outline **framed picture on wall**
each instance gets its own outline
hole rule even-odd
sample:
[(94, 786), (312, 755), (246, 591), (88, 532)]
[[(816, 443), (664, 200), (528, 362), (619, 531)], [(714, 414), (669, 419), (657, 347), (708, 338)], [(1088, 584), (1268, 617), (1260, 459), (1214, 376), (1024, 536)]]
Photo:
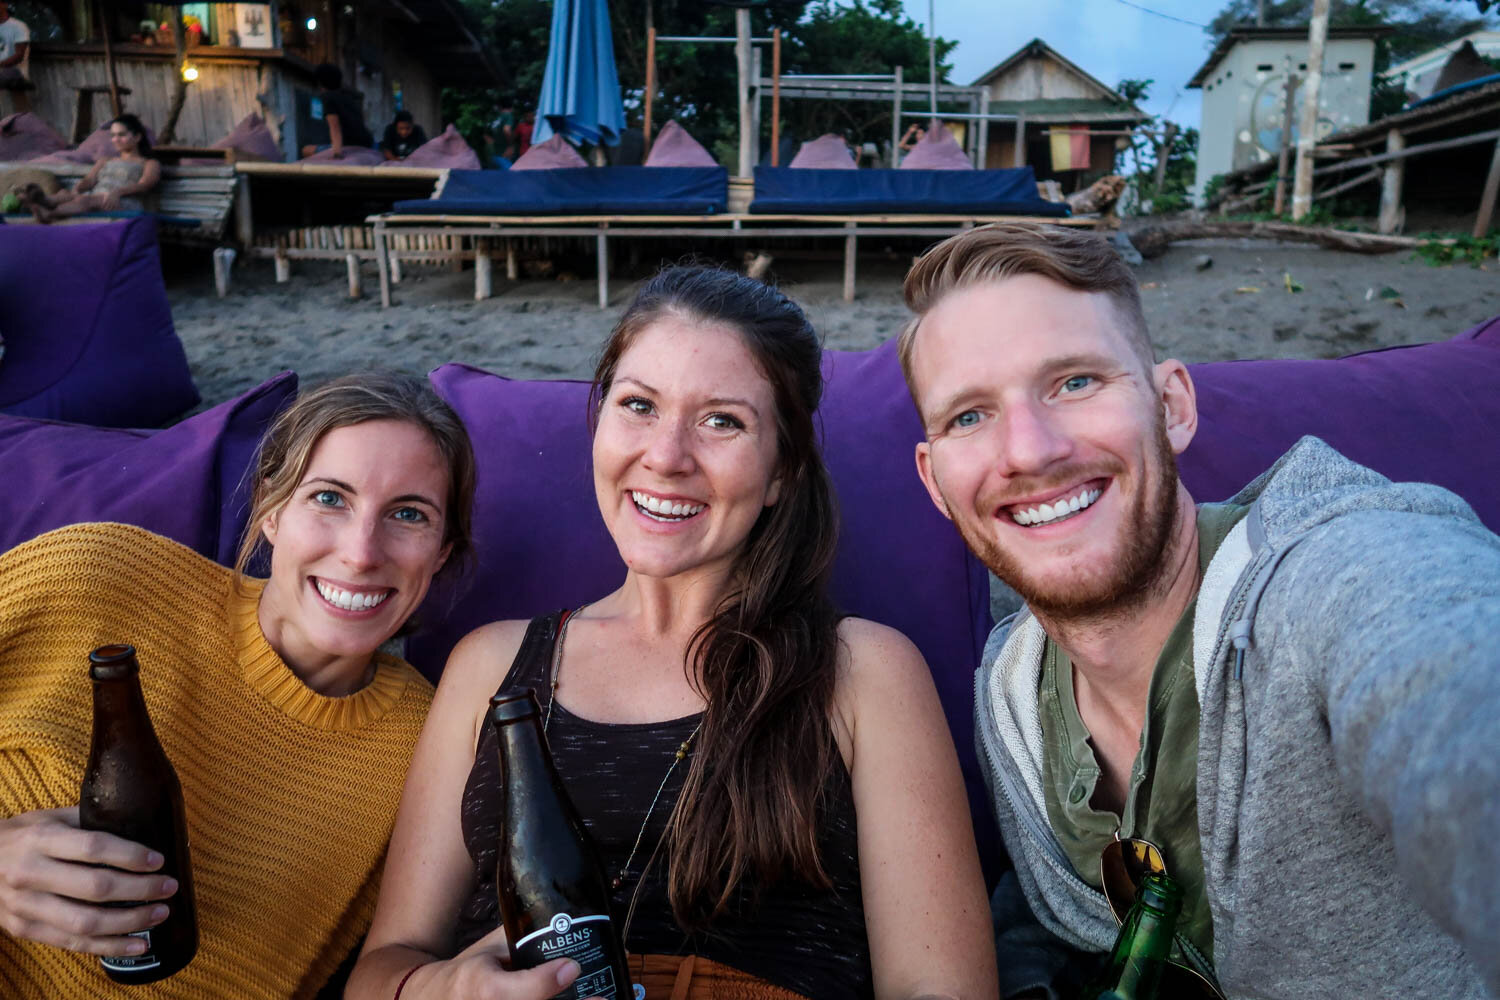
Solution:
[(247, 48), (273, 48), (273, 23), (270, 4), (246, 3), (233, 4), (235, 13), (234, 22), (238, 36), (239, 46)]

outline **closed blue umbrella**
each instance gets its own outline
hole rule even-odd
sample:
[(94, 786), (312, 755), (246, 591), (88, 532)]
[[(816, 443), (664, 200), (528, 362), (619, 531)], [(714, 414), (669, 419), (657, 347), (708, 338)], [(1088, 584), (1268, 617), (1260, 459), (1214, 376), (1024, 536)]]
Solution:
[(625, 123), (623, 104), (618, 80), (606, 0), (555, 0), (548, 54), (537, 112), (538, 117), (533, 142), (540, 143), (554, 133), (588, 144), (616, 144)]

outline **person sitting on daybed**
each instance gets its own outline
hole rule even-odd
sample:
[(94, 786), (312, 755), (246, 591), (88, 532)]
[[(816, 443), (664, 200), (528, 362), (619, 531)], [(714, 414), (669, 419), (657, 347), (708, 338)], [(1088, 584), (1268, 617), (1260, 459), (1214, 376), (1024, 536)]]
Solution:
[(428, 141), (426, 134), (420, 125), (415, 123), (412, 113), (404, 109), (396, 112), (392, 123), (386, 127), (379, 147), (386, 161), (398, 161), (403, 160), (422, 145)]
[[(208, 997), (311, 998), (354, 949), (373, 914), (379, 871), (406, 769), (430, 703), (432, 688), (411, 666), (379, 648), (406, 626), (440, 567), (457, 564), (468, 552), (475, 464), (468, 436), (455, 413), (419, 378), (401, 375), (347, 376), (304, 394), (274, 422), (257, 458), (250, 517), (237, 569), (228, 569), (169, 539), (121, 523), (79, 524), (51, 531), (0, 555), (0, 945), (0, 982), (7, 1000), (128, 1000), (142, 992), (107, 979), (96, 956), (139, 954), (144, 943), (132, 935), (164, 920), (178, 888), (142, 844), (79, 829), (78, 789), (91, 744), (90, 650), (102, 644), (128, 642), (138, 649), (141, 682), (157, 733), (180, 778), (186, 808), (200, 937), (198, 954), (185, 969), (143, 991), (158, 1000), (200, 1000)], [(268, 581), (242, 575), (264, 542), (270, 548)]]
[(365, 123), (361, 94), (343, 88), (343, 73), (338, 67), (325, 62), (314, 69), (314, 77), (320, 88), (319, 95), (323, 111), (323, 119), (329, 136), (327, 144), (311, 144), (303, 146), (301, 153), (304, 159), (324, 150), (331, 150), (333, 159), (343, 159), (345, 147), (372, 147), (375, 139)]
[(593, 476), (599, 507), (627, 570), (621, 588), (569, 613), (485, 625), (462, 640), (449, 659), (403, 795), (376, 918), (346, 995), (352, 1000), (551, 996), (578, 975), (578, 964), (563, 958), (523, 972), (509, 971), (495, 883), (500, 791), (495, 730), (484, 724), (496, 689), (536, 689), (552, 754), (601, 854), (633, 975), (651, 997), (732, 995), (753, 1000), (937, 997), (994, 1000), (997, 985), (988, 909), (957, 757), (928, 669), (913, 644), (890, 628), (837, 614), (825, 590), (838, 532), (831, 483), (818, 450), (816, 409), (822, 392), (819, 339), (800, 308), (777, 290), (733, 272), (673, 267), (645, 284), (605, 345), (594, 381)]
[(100, 158), (72, 190), (65, 189), (48, 196), (36, 185), (27, 186), (23, 201), (39, 221), (49, 223), (58, 218), (102, 211), (145, 211), (142, 197), (155, 188), (161, 177), (160, 163), (151, 155), (151, 145), (144, 126), (135, 115), (126, 113), (109, 123), (111, 141), (116, 155)]

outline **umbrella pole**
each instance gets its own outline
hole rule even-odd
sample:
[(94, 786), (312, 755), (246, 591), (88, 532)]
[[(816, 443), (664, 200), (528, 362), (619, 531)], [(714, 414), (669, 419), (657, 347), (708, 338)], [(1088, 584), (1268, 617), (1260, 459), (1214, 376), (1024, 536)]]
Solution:
[(649, 153), (652, 135), (652, 114), (655, 83), (656, 57), (655, 53), (656, 43), (656, 28), (650, 27), (647, 32), (644, 102), (644, 120), (643, 124), (644, 144), (644, 152)]
[(781, 32), (779, 28), (775, 28), (772, 33), (773, 45), (773, 62), (772, 75), (773, 83), (770, 163), (772, 167), (779, 166), (780, 110), (781, 41)]

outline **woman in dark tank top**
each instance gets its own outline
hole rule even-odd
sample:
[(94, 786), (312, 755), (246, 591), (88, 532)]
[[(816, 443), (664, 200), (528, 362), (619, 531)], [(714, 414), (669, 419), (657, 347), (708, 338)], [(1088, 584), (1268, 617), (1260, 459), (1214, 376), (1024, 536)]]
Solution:
[(892, 629), (836, 614), (825, 590), (838, 532), (830, 482), (817, 448), (814, 415), (822, 390), (819, 341), (800, 308), (775, 289), (728, 271), (672, 267), (645, 284), (605, 345), (594, 382), (594, 482), (600, 510), (628, 572), (620, 589), (572, 612), (485, 626), (463, 639), (448, 662), (403, 796), (375, 921), (346, 996), (376, 1000), (477, 996), (548, 998), (577, 971), (558, 962), (523, 972), (506, 971), (494, 882), (499, 781), (493, 728), (485, 725), (489, 697), (499, 688), (535, 688), (553, 757), (599, 849), (613, 891), (612, 906), (652, 997), (840, 1000), (931, 997), (992, 999), (998, 992), (988, 910), (957, 760), (929, 673), (915, 647)]

